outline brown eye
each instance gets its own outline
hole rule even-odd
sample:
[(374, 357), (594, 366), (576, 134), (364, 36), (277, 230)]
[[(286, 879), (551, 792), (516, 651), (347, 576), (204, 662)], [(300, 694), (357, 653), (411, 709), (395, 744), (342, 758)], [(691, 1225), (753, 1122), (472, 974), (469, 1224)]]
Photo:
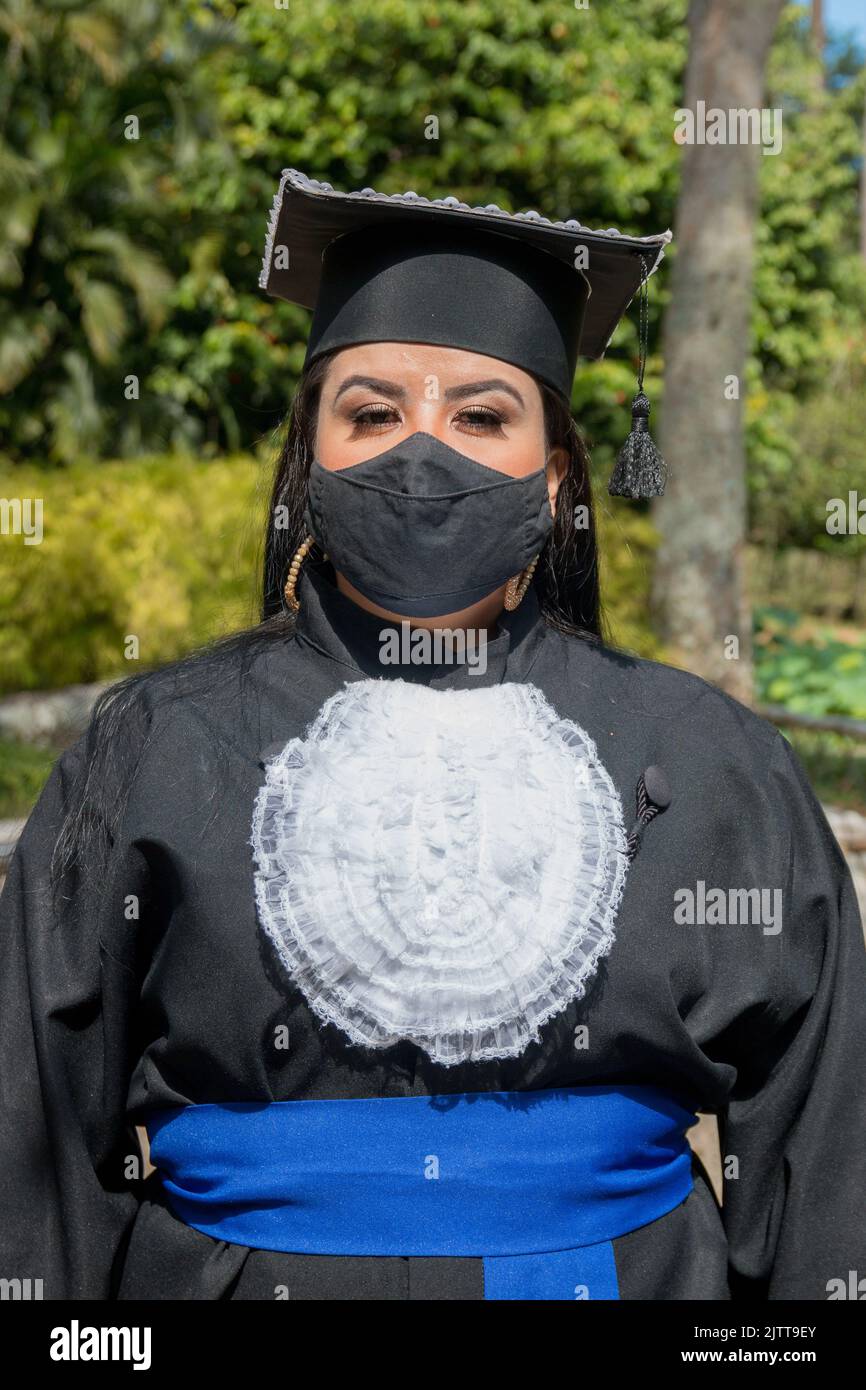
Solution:
[(461, 411), (455, 418), (466, 432), (474, 434), (503, 434), (502, 427), (504, 418), (500, 413), (489, 407), (476, 406)]
[(352, 438), (363, 437), (392, 422), (398, 414), (393, 408), (383, 404), (364, 406), (351, 414), (352, 423), (355, 427)]

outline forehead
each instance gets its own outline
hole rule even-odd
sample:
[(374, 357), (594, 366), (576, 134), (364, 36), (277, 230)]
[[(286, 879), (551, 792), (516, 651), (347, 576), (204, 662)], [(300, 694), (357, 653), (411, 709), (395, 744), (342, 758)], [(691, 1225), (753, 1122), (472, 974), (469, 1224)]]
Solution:
[(535, 382), (530, 374), (515, 366), (493, 357), (468, 350), (437, 345), (388, 341), (356, 345), (340, 350), (331, 361), (327, 382), (336, 389), (348, 376), (358, 374), (373, 374), (406, 384), (425, 381), (431, 375), (444, 382), (459, 382), (480, 381), (498, 378), (521, 388), (528, 393)]

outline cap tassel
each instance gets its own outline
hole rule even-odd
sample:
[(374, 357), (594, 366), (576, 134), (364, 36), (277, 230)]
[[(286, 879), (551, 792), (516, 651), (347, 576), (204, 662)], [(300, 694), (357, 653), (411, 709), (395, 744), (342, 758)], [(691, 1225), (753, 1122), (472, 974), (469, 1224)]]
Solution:
[(667, 472), (666, 465), (649, 431), (650, 402), (643, 389), (646, 354), (647, 330), (647, 286), (646, 261), (641, 256), (642, 274), (640, 289), (640, 309), (638, 390), (632, 404), (632, 425), (630, 434), (618, 453), (616, 463), (609, 482), (609, 494), (637, 500), (664, 495)]

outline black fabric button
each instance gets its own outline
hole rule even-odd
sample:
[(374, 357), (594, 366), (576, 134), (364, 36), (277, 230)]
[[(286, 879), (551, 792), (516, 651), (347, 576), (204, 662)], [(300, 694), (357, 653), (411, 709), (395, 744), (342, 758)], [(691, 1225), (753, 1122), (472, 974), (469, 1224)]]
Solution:
[(644, 785), (648, 801), (663, 811), (668, 807), (672, 799), (672, 794), (668, 780), (663, 770), (655, 764), (645, 770), (643, 774)]

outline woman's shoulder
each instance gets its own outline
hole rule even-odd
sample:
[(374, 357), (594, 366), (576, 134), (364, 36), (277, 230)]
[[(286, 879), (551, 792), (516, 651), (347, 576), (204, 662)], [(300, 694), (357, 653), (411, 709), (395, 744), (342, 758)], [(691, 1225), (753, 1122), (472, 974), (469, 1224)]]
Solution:
[(292, 634), (278, 634), (256, 628), (234, 633), (188, 655), (120, 682), (107, 693), (111, 700), (125, 705), (135, 712), (140, 721), (152, 727), (179, 714), (198, 712), (215, 716), (218, 710), (236, 713), (238, 699), (259, 676), (266, 675), (269, 654), (278, 648), (287, 649), (294, 645)]
[(93, 844), (101, 854), (129, 804), (156, 805), (165, 791), (167, 777), (176, 788), (195, 768), (201, 773), (233, 743), (232, 733), (238, 722), (239, 698), (244, 676), (255, 664), (260, 644), (243, 633), (152, 670), (134, 673), (106, 688), (96, 701), (84, 731), (57, 758), (24, 834), (42, 834), (47, 816), (72, 844), (70, 853), (86, 858)]
[(740, 700), (695, 673), (662, 661), (640, 656), (611, 644), (556, 632), (570, 688), (585, 686), (603, 706), (615, 708), (621, 716), (650, 722), (665, 721), (671, 723), (673, 731), (711, 741), (720, 749), (741, 751), (745, 756), (771, 760), (783, 739), (774, 725)]
[(199, 737), (209, 740), (221, 726), (228, 730), (237, 722), (238, 703), (250, 674), (255, 672), (264, 646), (256, 631), (237, 634), (154, 669), (133, 673), (107, 687), (96, 701), (83, 732), (58, 760), (61, 773), (67, 773), (100, 763), (119, 769), (139, 760), (143, 752), (162, 742), (166, 734), (171, 742), (190, 746)]

